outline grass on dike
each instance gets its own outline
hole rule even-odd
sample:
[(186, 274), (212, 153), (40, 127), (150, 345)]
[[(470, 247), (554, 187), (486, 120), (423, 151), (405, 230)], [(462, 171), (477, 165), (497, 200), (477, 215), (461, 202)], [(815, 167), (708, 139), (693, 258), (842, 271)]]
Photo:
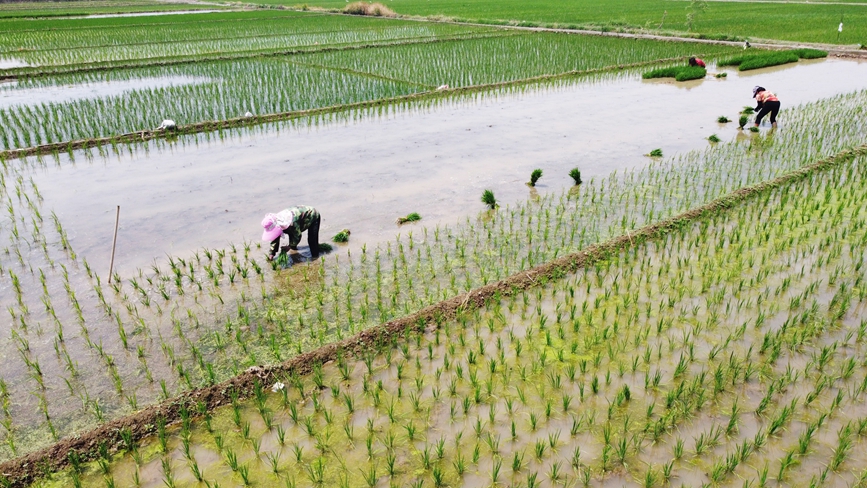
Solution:
[(763, 194), (653, 241), (646, 241), (565, 278), (489, 303), (486, 307), (376, 346), (358, 356), (339, 355), (336, 362), (313, 366), (312, 374), (286, 376), (273, 391), (259, 384), (251, 401), (235, 401), (212, 412), (184, 410), (180, 425), (157, 424), (157, 435), (140, 442), (129, 441), (121, 454), (106, 453), (94, 463), (73, 462), (72, 468), (37, 486), (88, 486), (139, 485), (144, 478), (172, 487), (186, 480), (226, 486), (375, 486), (386, 481), (394, 486), (433, 487), (485, 484), (511, 486), (597, 485), (608, 479), (650, 487), (671, 483), (756, 484), (811, 479), (810, 486), (832, 483), (850, 486), (867, 481), (867, 462), (856, 454), (867, 438), (867, 322), (862, 318), (867, 298), (867, 218), (861, 210), (867, 198), (867, 158), (863, 157)]

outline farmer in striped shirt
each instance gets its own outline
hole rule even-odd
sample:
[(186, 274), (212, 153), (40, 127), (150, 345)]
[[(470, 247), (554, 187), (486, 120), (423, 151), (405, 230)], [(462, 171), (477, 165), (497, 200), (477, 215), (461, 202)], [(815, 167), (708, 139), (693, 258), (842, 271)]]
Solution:
[(755, 110), (758, 111), (755, 121), (755, 126), (758, 127), (764, 116), (770, 113), (770, 121), (773, 127), (777, 127), (776, 120), (776, 116), (780, 109), (780, 102), (776, 95), (760, 86), (753, 87), (753, 96), (757, 102), (757, 106)]
[(296, 250), (304, 231), (308, 231), (308, 244), (312, 258), (318, 257), (319, 251), (319, 230), (321, 218), (317, 210), (312, 207), (303, 205), (288, 208), (276, 214), (270, 213), (265, 216), (262, 222), (264, 230), (262, 239), (270, 242), (269, 260), (274, 259), (280, 250), (280, 241), (283, 234), (288, 235), (289, 249)]

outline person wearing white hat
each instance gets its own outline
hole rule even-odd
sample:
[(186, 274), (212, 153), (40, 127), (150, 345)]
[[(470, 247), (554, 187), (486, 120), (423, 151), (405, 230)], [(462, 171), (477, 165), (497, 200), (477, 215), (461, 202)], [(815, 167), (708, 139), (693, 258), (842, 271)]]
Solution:
[(278, 213), (268, 213), (261, 222), (264, 229), (262, 240), (271, 242), (268, 260), (274, 259), (280, 250), (280, 240), (283, 234), (288, 235), (289, 249), (296, 250), (304, 231), (308, 231), (308, 244), (312, 258), (318, 257), (319, 251), (319, 230), (321, 218), (317, 210), (312, 207), (303, 205), (288, 208)]

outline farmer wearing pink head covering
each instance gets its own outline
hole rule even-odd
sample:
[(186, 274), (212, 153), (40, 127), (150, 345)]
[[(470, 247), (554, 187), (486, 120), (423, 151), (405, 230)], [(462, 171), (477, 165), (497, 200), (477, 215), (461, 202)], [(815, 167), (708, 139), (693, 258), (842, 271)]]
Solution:
[(289, 237), (289, 248), (296, 251), (303, 231), (308, 231), (308, 243), (312, 257), (318, 257), (319, 251), (319, 240), (320, 214), (312, 207), (303, 205), (288, 208), (276, 214), (268, 213), (261, 222), (264, 229), (262, 240), (271, 242), (268, 260), (274, 259), (280, 250), (280, 240), (283, 233)]

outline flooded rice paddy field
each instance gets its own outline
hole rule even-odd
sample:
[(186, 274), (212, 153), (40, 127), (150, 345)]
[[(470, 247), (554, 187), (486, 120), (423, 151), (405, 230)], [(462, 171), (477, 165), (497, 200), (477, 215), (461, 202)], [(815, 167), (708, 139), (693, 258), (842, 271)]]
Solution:
[[(579, 167), (585, 179), (606, 177), (611, 172), (637, 169), (653, 161), (644, 155), (659, 146), (667, 156), (708, 147), (707, 137), (715, 133), (725, 142), (751, 137), (734, 123), (720, 124), (715, 121), (722, 114), (735, 121), (756, 83), (774, 88), (786, 108), (867, 87), (867, 63), (829, 60), (770, 69), (747, 76), (731, 71), (727, 80), (710, 79), (695, 82), (637, 81), (634, 76), (591, 79), (547, 87), (533, 87), (441, 103), (433, 107), (399, 109), (380, 116), (361, 115), (358, 120), (315, 125), (299, 122), (300, 128), (235, 132), (221, 140), (212, 134), (184, 138), (166, 148), (161, 141), (100, 157), (95, 149), (90, 159), (77, 152), (73, 161), (62, 155), (57, 165), (49, 159), (44, 168), (35, 163), (30, 173), (49, 207), (57, 213), (78, 252), (86, 256), (108, 256), (116, 204), (123, 207), (116, 265), (125, 275), (167, 254), (184, 256), (201, 247), (223, 247), (229, 242), (256, 241), (261, 214), (299, 203), (314, 205), (323, 216), (322, 234), (327, 238), (345, 227), (353, 232), (350, 247), (387, 240), (403, 230), (393, 220), (412, 211), (420, 213), (426, 226), (454, 224), (482, 209), (479, 199), (483, 189), (491, 188), (503, 205), (522, 201), (533, 193), (553, 193), (572, 185), (568, 170)], [(534, 167), (545, 173), (534, 190), (524, 185)], [(780, 132), (787, 130), (785, 112), (780, 118)]]
[[(356, 25), (354, 29), (296, 34), (298, 45), (273, 56), (253, 56), (250, 52), (227, 59), (200, 59), (195, 63), (171, 63), (155, 66), (149, 65), (110, 70), (94, 70), (20, 79), (17, 85), (7, 85), (2, 91), (12, 93), (28, 90), (50, 92), (57, 86), (144, 80), (140, 88), (95, 100), (82, 99), (57, 103), (29, 103), (0, 108), (0, 117), (13, 122), (0, 127), (0, 149), (22, 148), (96, 137), (108, 137), (153, 129), (164, 119), (173, 119), (184, 133), (186, 125), (241, 118), (248, 114), (262, 116), (314, 109), (340, 110), (344, 105), (435, 92), (440, 86), (467, 87), (580, 71), (608, 68), (619, 65), (685, 57), (695, 48), (687, 43), (666, 43), (550, 33), (524, 33), (491, 28), (410, 22), (396, 26), (384, 24), (368, 29)], [(194, 84), (180, 83), (150, 89), (145, 82), (154, 78), (196, 78), (204, 81)], [(708, 56), (733, 53), (731, 46), (701, 46)], [(139, 46), (123, 44), (121, 48), (137, 52)], [(173, 42), (169, 44), (183, 50), (188, 43)], [(379, 36), (374, 40), (352, 36)], [(329, 24), (319, 18), (318, 28)]]
[[(510, 92), (376, 117), (367, 112), (352, 122), (263, 128), (258, 131), (182, 138), (176, 143), (110, 148), (65, 156), (4, 163), (3, 198), (9, 223), (0, 228), (3, 303), (13, 326), (0, 332), (4, 415), (0, 453), (6, 459), (188, 389), (225, 379), (252, 365), (279, 361), (509, 274), (690, 208), (741, 187), (763, 181), (863, 141), (865, 93), (837, 97), (784, 112), (779, 131), (766, 131), (739, 143), (714, 145), (656, 163), (640, 155), (661, 144), (668, 154), (705, 146), (706, 129), (682, 126), (654, 132), (654, 110), (664, 111), (661, 104), (638, 109), (664, 92), (679, 102), (700, 90), (729, 88), (740, 99), (757, 79), (772, 86), (785, 86), (783, 79), (735, 77), (723, 81), (711, 80), (687, 90), (662, 83), (643, 83), (631, 77)], [(352, 245), (316, 263), (273, 275), (256, 242), (261, 213), (297, 203), (313, 204), (323, 212), (323, 237), (347, 226), (353, 230)], [(595, 124), (599, 119), (570, 120), (564, 104), (611, 115), (581, 93), (615, 97), (621, 85), (649, 95), (642, 99), (620, 94), (634, 110), (616, 114), (652, 121), (639, 142), (629, 142), (638, 129), (609, 144), (610, 159), (591, 160), (580, 153), (586, 146), (606, 154), (602, 143), (586, 137), (583, 146), (569, 142), (581, 134), (567, 130), (571, 123)], [(533, 134), (487, 160), (475, 145), (497, 152), (495, 137), (464, 135), (502, 119)], [(108, 284), (107, 265), (114, 207), (122, 205), (116, 283)], [(737, 140), (736, 129), (715, 126), (717, 115), (738, 113), (739, 101), (724, 111), (714, 105), (703, 114), (686, 113), (724, 138)], [(482, 188), (493, 188), (503, 208), (475, 219)], [(392, 218), (415, 210), (423, 215), (425, 226), (395, 227)], [(534, 166), (545, 168), (536, 200), (524, 184)], [(566, 172), (578, 165), (586, 181), (576, 192), (567, 192)], [(561, 156), (534, 141), (551, 134), (563, 139)], [(269, 283), (287, 276), (302, 283), (274, 295)], [(404, 125), (430, 138), (417, 150)], [(515, 140), (522, 132), (502, 126), (496, 139)], [(659, 143), (690, 129), (696, 134), (670, 146)], [(792, 66), (803, 80), (818, 63)], [(858, 69), (863, 65), (831, 62), (827, 68)], [(430, 177), (430, 168), (441, 164), (445, 173)], [(400, 192), (399, 185), (418, 189), (413, 195)], [(346, 175), (333, 186), (335, 172)]]
[(306, 375), (282, 378), (278, 385), (262, 385), (252, 400), (235, 402), (203, 415), (189, 411), (178, 426), (158, 428), (158, 435), (127, 446), (127, 450), (54, 475), (35, 486), (312, 486), (659, 486), (856, 486), (867, 480), (867, 461), (863, 447), (867, 433), (865, 341), (867, 337), (865, 263), (867, 219), (864, 213), (867, 160), (863, 157), (776, 189), (656, 240), (639, 244), (561, 280), (510, 296), (456, 319), (435, 324), (357, 356), (341, 356)]

